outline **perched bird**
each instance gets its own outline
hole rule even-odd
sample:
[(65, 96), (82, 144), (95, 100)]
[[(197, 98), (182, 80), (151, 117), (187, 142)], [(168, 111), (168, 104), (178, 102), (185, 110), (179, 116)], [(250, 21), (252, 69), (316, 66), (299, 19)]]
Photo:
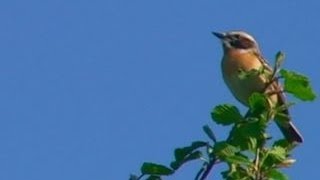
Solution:
[[(282, 88), (278, 81), (273, 81), (269, 85), (270, 81), (265, 74), (258, 74), (250, 76), (247, 78), (241, 78), (239, 74), (241, 71), (248, 72), (254, 70), (258, 70), (262, 68), (268, 73), (272, 74), (272, 69), (267, 62), (262, 56), (257, 41), (252, 36), (245, 32), (241, 31), (231, 31), (223, 33), (213, 32), (214, 35), (221, 40), (223, 48), (223, 55), (221, 64), (223, 79), (233, 95), (236, 99), (246, 106), (248, 106), (248, 100), (252, 93), (257, 92), (268, 94), (268, 98), (270, 106), (280, 106), (285, 104), (286, 100), (282, 90)], [(303, 140), (302, 136), (292, 122), (289, 115), (288, 109), (284, 109), (282, 113), (287, 115), (284, 121), (275, 119), (276, 124), (277, 124), (285, 137), (290, 142), (301, 143)]]

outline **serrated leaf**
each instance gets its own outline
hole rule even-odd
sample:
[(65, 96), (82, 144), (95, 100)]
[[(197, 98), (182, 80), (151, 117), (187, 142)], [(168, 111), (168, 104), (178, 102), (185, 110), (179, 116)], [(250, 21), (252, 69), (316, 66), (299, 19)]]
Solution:
[(311, 101), (315, 99), (317, 97), (316, 96), (310, 84), (310, 83), (309, 79), (305, 76), (301, 74), (299, 74), (295, 72), (282, 69), (280, 72), (281, 76), (284, 77), (284, 90), (289, 93), (290, 93), (296, 97), (297, 98), (304, 101)]
[(283, 173), (277, 170), (277, 169), (273, 169), (269, 171), (267, 175), (268, 176), (268, 180), (289, 180), (288, 176), (287, 176)]
[(203, 129), (207, 136), (214, 142), (216, 142), (216, 138), (213, 132), (209, 126), (208, 125), (204, 125), (206, 126), (203, 126)]
[(175, 172), (171, 169), (163, 165), (159, 164), (152, 163), (146, 162), (144, 163), (143, 164), (141, 168), (141, 172), (142, 174), (155, 175), (169, 175), (174, 173)]
[(235, 155), (235, 154), (238, 150), (237, 148), (224, 141), (220, 141), (222, 142), (218, 142), (214, 145), (213, 150), (214, 154), (220, 158), (221, 159), (225, 159), (227, 157)]
[(217, 124), (228, 125), (241, 121), (243, 118), (240, 112), (236, 107), (232, 105), (224, 104), (225, 105), (220, 105), (216, 106), (212, 112), (211, 111), (211, 116), (212, 118)]
[(257, 93), (253, 93), (249, 98), (249, 105), (251, 112), (255, 114), (259, 114), (266, 110), (269, 106), (267, 98), (265, 94)]

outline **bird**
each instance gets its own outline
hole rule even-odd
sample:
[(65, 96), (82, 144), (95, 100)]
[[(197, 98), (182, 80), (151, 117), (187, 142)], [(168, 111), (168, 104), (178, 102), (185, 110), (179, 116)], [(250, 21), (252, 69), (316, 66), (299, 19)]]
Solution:
[[(252, 35), (244, 31), (229, 31), (225, 32), (212, 32), (213, 35), (217, 37), (221, 41), (223, 50), (223, 55), (221, 63), (222, 75), (225, 83), (233, 95), (239, 102), (248, 107), (249, 105), (248, 99), (254, 92), (267, 94), (268, 101), (271, 107), (286, 105), (286, 99), (280, 83), (276, 80), (270, 82), (266, 75), (260, 73), (251, 75), (246, 78), (241, 78), (240, 73), (243, 72), (249, 72), (263, 68), (266, 73), (272, 74), (273, 70), (266, 60), (262, 56), (258, 43)], [(289, 114), (288, 107), (286, 106), (282, 112), (286, 115), (284, 120), (279, 120), (275, 119), (276, 124), (280, 129), (287, 141), (293, 143), (303, 143), (303, 137), (293, 123)]]

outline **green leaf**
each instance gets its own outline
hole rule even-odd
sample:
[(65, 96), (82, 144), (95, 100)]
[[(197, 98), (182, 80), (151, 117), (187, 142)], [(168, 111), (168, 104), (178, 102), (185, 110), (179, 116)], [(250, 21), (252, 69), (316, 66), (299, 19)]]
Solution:
[(192, 142), (192, 143), (190, 147), (189, 145), (190, 149), (195, 150), (201, 147), (204, 147), (208, 145), (208, 143), (203, 141), (196, 141)]
[(275, 141), (273, 145), (273, 147), (278, 146), (285, 148), (290, 145), (289, 141), (285, 139), (281, 139), (276, 141)]
[(269, 156), (273, 156), (271, 157), (280, 162), (285, 160), (287, 155), (287, 153), (286, 149), (280, 146), (274, 146), (269, 152)]
[(304, 101), (311, 101), (315, 99), (317, 97), (312, 89), (309, 79), (305, 76), (301, 74), (299, 74), (295, 72), (282, 69), (280, 72), (281, 76), (285, 77), (284, 78), (284, 90), (292, 94), (297, 98)]
[(283, 166), (281, 165), (286, 164), (287, 156), (288, 155), (286, 149), (279, 146), (275, 146), (273, 147), (267, 151), (266, 150), (264, 155), (263, 155), (265, 158), (263, 162), (263, 166), (266, 168), (268, 168), (278, 166)]
[(250, 150), (253, 152), (255, 152), (257, 146), (262, 145), (265, 141), (266, 137), (265, 135), (265, 131), (267, 124), (267, 122), (261, 120), (248, 118), (250, 119), (234, 126), (229, 136), (229, 142), (233, 145), (237, 147), (240, 147), (241, 150)]
[(203, 147), (207, 146), (207, 143), (202, 141), (197, 141), (193, 142), (190, 146), (182, 147), (184, 148), (179, 148), (175, 149), (174, 155), (175, 153), (175, 159), (178, 161), (185, 159), (186, 156), (190, 154), (195, 150), (201, 147)]
[(206, 126), (203, 126), (203, 129), (204, 131), (210, 139), (214, 142), (216, 142), (216, 138), (213, 132), (209, 126), (208, 125), (204, 125)]
[(185, 162), (181, 161), (173, 161), (170, 163), (170, 167), (175, 170), (179, 169), (179, 167)]
[(197, 151), (193, 152), (185, 157), (184, 159), (177, 161), (175, 161), (171, 162), (170, 167), (175, 170), (176, 170), (180, 167), (187, 162), (194, 160), (199, 159), (202, 157), (203, 157), (203, 156), (201, 151)]
[(257, 93), (253, 93), (249, 98), (249, 105), (250, 109), (253, 114), (260, 114), (264, 111), (268, 109), (269, 105), (267, 98), (265, 94)]
[(216, 106), (212, 112), (211, 111), (211, 116), (212, 118), (217, 124), (228, 125), (241, 121), (243, 118), (240, 112), (236, 107), (232, 105), (224, 104), (225, 105), (220, 105)]
[(201, 156), (202, 158), (202, 153), (196, 149), (207, 146), (207, 142), (199, 141), (195, 141), (189, 146), (184, 147), (175, 149), (174, 156), (175, 154), (175, 159), (172, 163), (171, 161), (170, 167), (176, 170), (182, 165), (187, 162), (192, 160), (199, 159)]
[(257, 69), (253, 69), (246, 71), (242, 69), (238, 69), (238, 78), (242, 80), (247, 79), (252, 77), (256, 77), (261, 75), (263, 74), (267, 76), (267, 78), (270, 74), (263, 65), (262, 67), (261, 65), (261, 67)]
[(220, 141), (222, 142), (218, 142), (214, 145), (213, 150), (214, 154), (220, 158), (221, 159), (226, 159), (224, 158), (229, 157), (235, 155), (235, 154), (238, 150), (237, 148), (224, 141)]
[(234, 164), (245, 165), (250, 165), (253, 163), (248, 159), (249, 158), (242, 155), (235, 155), (231, 156), (226, 157), (226, 159), (225, 160), (230, 163)]
[(223, 177), (223, 179), (230, 180), (248, 180), (255, 179), (254, 174), (251, 174), (246, 167), (246, 169), (242, 168), (244, 167), (233, 165), (229, 165), (229, 169), (226, 171), (224, 171), (221, 173)]
[(202, 152), (200, 151), (196, 151), (190, 154), (185, 158), (185, 162), (198, 159), (202, 157)]
[(141, 168), (141, 172), (142, 174), (155, 175), (169, 175), (174, 173), (175, 172), (171, 169), (163, 165), (159, 164), (152, 163), (146, 162), (144, 163), (143, 164)]
[(278, 146), (283, 148), (287, 150), (288, 151), (292, 150), (296, 145), (297, 144), (291, 143), (287, 140), (285, 139), (281, 139), (279, 140), (278, 140), (273, 143), (273, 147), (274, 147)]
[(241, 69), (239, 69), (238, 74), (239, 79), (243, 80), (248, 78), (250, 77), (257, 76), (261, 74), (263, 70), (262, 68), (258, 69), (252, 69), (248, 71), (245, 71)]
[(288, 176), (287, 176), (283, 173), (277, 170), (277, 169), (273, 169), (269, 171), (267, 175), (268, 179), (269, 180), (287, 180), (289, 179)]

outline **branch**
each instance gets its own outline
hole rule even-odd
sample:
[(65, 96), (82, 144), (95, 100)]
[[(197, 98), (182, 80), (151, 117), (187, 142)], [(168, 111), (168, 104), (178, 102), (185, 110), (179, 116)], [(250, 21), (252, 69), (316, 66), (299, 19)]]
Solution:
[(211, 160), (208, 164), (204, 172), (199, 180), (205, 180), (209, 174), (212, 169), (214, 165), (215, 164), (219, 161), (218, 160), (214, 158), (214, 159)]

